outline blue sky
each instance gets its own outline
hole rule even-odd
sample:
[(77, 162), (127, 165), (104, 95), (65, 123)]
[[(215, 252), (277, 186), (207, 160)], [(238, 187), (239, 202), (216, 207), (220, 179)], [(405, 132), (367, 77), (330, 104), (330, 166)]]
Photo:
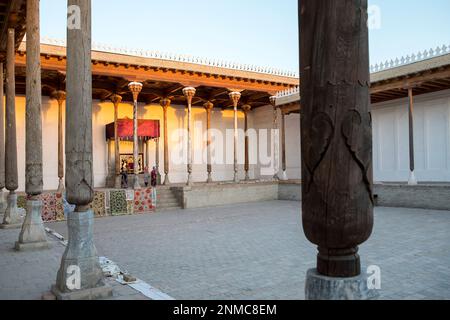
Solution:
[[(297, 0), (127, 0), (93, 0), (93, 41), (115, 46), (191, 55), (257, 65), (274, 67), (294, 71), (298, 71), (298, 21)], [(378, 5), (381, 10), (381, 29), (370, 31), (371, 62), (374, 63), (445, 44), (450, 46), (450, 0), (369, 0), (370, 5)], [(41, 35), (59, 39), (65, 39), (66, 12), (66, 0), (41, 0)]]

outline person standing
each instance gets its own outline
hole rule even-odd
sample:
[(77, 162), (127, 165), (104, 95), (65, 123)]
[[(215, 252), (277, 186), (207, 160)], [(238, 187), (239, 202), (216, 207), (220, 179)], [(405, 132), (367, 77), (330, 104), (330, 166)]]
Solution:
[(155, 167), (153, 167), (153, 169), (151, 173), (151, 177), (152, 195), (152, 204), (155, 208), (156, 207), (157, 197), (156, 191), (157, 181), (157, 176), (158, 176), (157, 172), (157, 168)]
[(150, 179), (149, 168), (147, 167), (145, 167), (144, 172), (144, 181), (145, 187), (148, 187)]

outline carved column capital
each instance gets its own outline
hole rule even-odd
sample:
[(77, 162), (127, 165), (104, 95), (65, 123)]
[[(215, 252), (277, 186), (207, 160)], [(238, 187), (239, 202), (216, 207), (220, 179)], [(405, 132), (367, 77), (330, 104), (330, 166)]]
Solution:
[(123, 99), (121, 95), (113, 94), (115, 95), (112, 95), (110, 99), (111, 101), (115, 106), (120, 104), (121, 103)]
[(188, 102), (188, 104), (191, 104), (192, 102), (192, 100), (196, 93), (196, 89), (192, 87), (187, 87), (182, 90), (182, 91)]
[(277, 97), (275, 96), (271, 96), (269, 99), (271, 105), (275, 108), (277, 108), (277, 104), (276, 106), (277, 101)]
[(60, 104), (66, 100), (66, 92), (62, 90), (55, 90), (52, 95)]
[(136, 102), (138, 99), (139, 94), (142, 90), (143, 86), (143, 84), (138, 82), (130, 82), (128, 86), (129, 90), (132, 92), (133, 96), (133, 100)]
[(249, 114), (247, 113), (250, 112), (252, 108), (250, 105), (246, 104), (247, 105), (243, 105), (242, 108), (245, 114)]
[(211, 112), (214, 107), (214, 104), (211, 102), (209, 101), (205, 103), (204, 106), (204, 107), (207, 112)]
[(160, 100), (160, 104), (164, 109), (168, 109), (166, 108), (170, 107), (171, 103), (171, 100), (168, 98), (164, 98)]
[(232, 92), (230, 92), (229, 95), (230, 99), (232, 100), (233, 104), (234, 107), (238, 107), (237, 106), (241, 97), (242, 96), (240, 92), (234, 91)]

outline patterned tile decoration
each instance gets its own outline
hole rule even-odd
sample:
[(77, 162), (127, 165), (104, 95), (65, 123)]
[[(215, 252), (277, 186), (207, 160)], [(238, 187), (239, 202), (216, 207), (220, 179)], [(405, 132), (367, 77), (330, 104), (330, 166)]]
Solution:
[(21, 208), (26, 210), (27, 202), (27, 197), (24, 195), (19, 195), (17, 199), (17, 204), (18, 208)]
[(57, 201), (56, 194), (54, 193), (44, 193), (41, 195), (41, 199), (43, 203), (42, 218), (44, 222), (56, 221), (56, 205)]
[(103, 191), (95, 191), (94, 195), (94, 199), (90, 206), (91, 208), (94, 212), (95, 217), (104, 217), (107, 215), (106, 212), (105, 192)]
[(125, 190), (113, 190), (111, 191), (110, 192), (110, 205), (111, 215), (115, 216), (127, 214), (128, 210), (128, 209)]
[(55, 194), (56, 200), (55, 210), (56, 214), (56, 221), (64, 221), (65, 219), (64, 209), (63, 198), (63, 194), (59, 193), (57, 193)]
[(147, 213), (151, 211), (152, 211), (152, 209), (151, 188), (147, 188), (145, 189), (137, 190), (135, 191), (134, 200), (134, 213), (142, 214), (143, 213)]
[(127, 214), (129, 215), (133, 215), (134, 213), (134, 201), (127, 201)]

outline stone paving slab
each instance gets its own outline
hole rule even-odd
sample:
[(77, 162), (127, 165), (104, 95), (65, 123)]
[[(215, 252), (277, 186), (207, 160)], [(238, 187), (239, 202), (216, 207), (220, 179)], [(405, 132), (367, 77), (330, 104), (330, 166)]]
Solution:
[[(176, 299), (304, 299), (304, 287), (306, 271), (315, 265), (316, 249), (304, 237), (301, 225), (300, 202), (271, 201), (259, 203), (233, 205), (224, 207), (174, 211), (147, 215), (108, 217), (95, 220), (95, 240), (99, 254), (107, 257), (132, 274)], [(379, 265), (382, 273), (382, 288), (380, 295), (382, 299), (450, 299), (450, 212), (396, 208), (376, 208), (375, 228), (371, 239), (360, 248), (364, 271), (368, 265)], [(52, 250), (34, 253), (15, 253), (12, 248), (20, 230), (5, 230), (0, 232), (0, 299), (39, 299), (43, 291), (47, 291), (54, 280), (64, 248), (56, 242)], [(139, 299), (146, 298), (132, 289), (116, 284), (114, 299)], [(66, 236), (65, 222), (45, 225)]]

